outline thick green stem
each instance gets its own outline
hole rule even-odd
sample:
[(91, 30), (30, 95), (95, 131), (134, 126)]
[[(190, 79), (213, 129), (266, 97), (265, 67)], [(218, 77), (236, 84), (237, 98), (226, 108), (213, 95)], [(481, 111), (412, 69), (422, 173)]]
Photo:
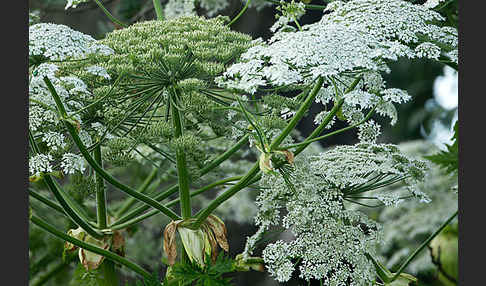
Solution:
[(377, 106), (378, 105), (375, 105), (362, 120), (355, 124), (346, 127), (326, 134), (312, 139), (306, 140), (302, 142), (290, 145), (279, 147), (279, 149), (284, 150), (297, 147), (304, 145), (306, 146), (313, 142), (321, 140), (340, 133), (355, 128), (369, 120), (373, 114)]
[[(248, 185), (249, 185), (252, 180), (260, 171), (259, 163), (257, 161), (243, 178), (225, 192), (215, 199), (205, 208), (200, 211), (196, 216), (197, 218), (194, 224), (195, 227), (199, 227), (203, 221), (220, 205), (239, 191)], [(323, 83), (323, 78), (319, 77), (315, 85), (292, 119), (277, 138), (270, 144), (270, 151), (277, 148), (281, 142), (285, 139), (296, 126), (297, 124), (309, 108), (318, 92), (321, 88)]]
[[(140, 216), (134, 218), (123, 223), (120, 223), (112, 226), (111, 229), (114, 230), (123, 229), (131, 226), (139, 222), (152, 216), (157, 214), (157, 211), (152, 210)], [(235, 176), (218, 181), (197, 190), (191, 192), (190, 197), (193, 197), (205, 192), (217, 186), (225, 184), (228, 182), (240, 180), (243, 176)], [(171, 207), (176, 204), (179, 203), (180, 199), (175, 199), (164, 205), (167, 207)]]
[(400, 267), (394, 275), (391, 281), (393, 281), (398, 278), (398, 277), (415, 257), (444, 229), (458, 214), (458, 210), (450, 217), (431, 235), (412, 253)]
[(116, 270), (115, 264), (114, 262), (109, 260), (105, 260), (100, 267), (103, 274), (102, 286), (118, 286), (119, 284), (118, 274)]
[(285, 128), (277, 138), (272, 142), (270, 146), (269, 145), (270, 150), (273, 150), (279, 146), (280, 144), (296, 126), (297, 124), (302, 118), (308, 110), (313, 102), (318, 92), (321, 88), (323, 84), (323, 78), (319, 77), (315, 85), (303, 103), (292, 118)]
[(157, 20), (163, 20), (164, 18), (164, 16), (162, 6), (160, 0), (153, 0), (153, 3), (155, 10), (157, 18)]
[(47, 77), (44, 77), (44, 81), (48, 87), (50, 92), (56, 103), (59, 112), (64, 123), (74, 142), (90, 166), (108, 182), (122, 191), (135, 198), (145, 203), (167, 215), (169, 217), (174, 220), (181, 219), (178, 215), (171, 210), (165, 207), (153, 199), (143, 194), (139, 193), (135, 190), (121, 183), (105, 171), (92, 157), (89, 152), (80, 139), (76, 129), (69, 121), (68, 117), (62, 102), (51, 82)]
[[(218, 166), (241, 148), (245, 144), (248, 142), (249, 134), (246, 134), (233, 146), (229, 149), (220, 155), (212, 161), (201, 170), (201, 176), (206, 174)], [(141, 206), (127, 214), (122, 217), (111, 225), (113, 226), (121, 224), (130, 220), (136, 217), (148, 209), (148, 206)], [(155, 200), (160, 201), (168, 197), (174, 193), (178, 191), (178, 185), (172, 185), (164, 192), (160, 193), (154, 197)]]
[[(328, 115), (327, 115), (319, 126), (307, 137), (305, 141), (307, 141), (317, 137), (325, 128), (333, 118), (340, 109), (344, 102), (344, 100), (341, 96), (335, 103), (333, 107), (330, 111)], [(360, 75), (352, 84), (351, 84), (345, 92), (345, 94), (351, 92), (357, 85), (362, 78)], [(302, 152), (310, 143), (302, 145), (295, 150), (294, 155), (296, 155)], [(336, 96), (338, 96), (337, 93)]]
[(39, 194), (34, 190), (30, 188), (29, 189), (29, 195), (36, 199), (55, 210), (64, 215), (67, 216), (67, 215), (64, 210), (60, 205), (45, 197), (40, 194)]
[(31, 222), (46, 231), (59, 238), (69, 242), (73, 244), (78, 247), (85, 249), (88, 251), (104, 256), (105, 258), (117, 263), (119, 263), (131, 269), (145, 278), (149, 279), (153, 276), (141, 267), (127, 259), (114, 253), (101, 248), (96, 246), (77, 239), (65, 233), (58, 230), (57, 229), (41, 219), (33, 215), (31, 218)]
[(251, 0), (247, 0), (246, 4), (245, 5), (236, 17), (231, 20), (230, 23), (227, 24), (227, 26), (231, 26), (233, 24), (244, 14), (248, 7), (251, 2)]
[[(140, 187), (136, 190), (140, 193), (143, 193), (147, 190), (149, 185), (150, 185), (157, 175), (158, 170), (159, 169), (154, 167), (149, 175), (144, 181)], [(116, 217), (119, 217), (123, 215), (136, 201), (137, 200), (131, 197), (124, 203), (116, 213)]]
[(65, 213), (78, 225), (89, 234), (95, 238), (99, 239), (103, 238), (104, 235), (100, 232), (92, 227), (88, 222), (87, 218), (83, 217), (81, 213), (77, 211), (71, 202), (63, 194), (63, 190), (59, 189), (57, 184), (55, 184), (53, 180), (49, 175), (45, 175), (44, 181), (49, 188), (51, 190), (58, 201), (63, 208)]
[[(103, 178), (97, 173), (95, 175), (96, 191), (97, 217), (98, 227), (101, 229), (107, 229), (107, 219), (106, 198), (105, 187)], [(97, 145), (94, 150), (94, 158), (97, 163), (102, 167), (101, 149), (100, 145)]]
[[(65, 214), (73, 221), (77, 224), (93, 237), (98, 238), (102, 238), (103, 234), (94, 229), (89, 223), (87, 218), (81, 213), (70, 199), (64, 192), (55, 182), (49, 174), (44, 174), (44, 181), (48, 187), (54, 195), (60, 204), (63, 209)], [(35, 153), (40, 153), (39, 149), (30, 130), (29, 131), (29, 141)]]
[(258, 163), (255, 163), (253, 166), (244, 177), (240, 179), (237, 183), (215, 199), (205, 208), (199, 212), (196, 216), (197, 219), (193, 225), (195, 227), (199, 227), (205, 220), (217, 207), (230, 198), (239, 191), (248, 185), (252, 178), (259, 172), (260, 168)]
[[(176, 160), (178, 179), (179, 192), (181, 213), (183, 219), (190, 218), (192, 215), (190, 195), (189, 188), (189, 176), (186, 164), (186, 158), (184, 150), (180, 146), (176, 146)], [(172, 114), (172, 119), (174, 130), (174, 139), (180, 138), (183, 134), (183, 129), (184, 129), (181, 118), (181, 114), (176, 106), (172, 106), (171, 110)], [(175, 86), (171, 94), (173, 102), (177, 102), (177, 91)]]
[(97, 5), (101, 8), (104, 13), (112, 22), (117, 24), (125, 28), (129, 26), (125, 24), (119, 20), (114, 17), (103, 5), (99, 0), (94, 0)]

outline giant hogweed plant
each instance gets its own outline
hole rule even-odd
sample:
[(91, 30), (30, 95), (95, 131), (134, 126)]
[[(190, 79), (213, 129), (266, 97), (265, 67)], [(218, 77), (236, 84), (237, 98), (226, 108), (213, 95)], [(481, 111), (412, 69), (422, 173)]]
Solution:
[[(63, 25), (43, 23), (31, 24), (29, 30), (29, 193), (34, 200), (69, 220), (70, 229), (58, 228), (31, 208), (30, 219), (33, 225), (65, 241), (63, 256), (66, 261), (79, 260), (77, 284), (94, 275), (104, 285), (118, 285), (118, 265), (140, 275), (147, 285), (229, 285), (231, 281), (222, 274), (238, 271), (266, 271), (279, 282), (285, 282), (295, 275), (308, 282), (319, 281), (321, 285), (408, 285), (417, 279), (402, 271), (457, 214), (457, 210), (392, 273), (380, 261), (377, 247), (383, 239), (383, 227), (349, 204), (366, 206), (370, 199), (384, 205), (394, 205), (408, 199), (426, 203), (431, 199), (416, 186), (426, 179), (427, 162), (403, 154), (396, 145), (377, 143), (381, 126), (371, 118), (376, 115), (388, 117), (392, 125), (398, 121), (396, 106), (413, 99), (406, 91), (387, 86), (381, 74), (392, 72), (387, 64), (402, 57), (435, 60), (457, 69), (457, 29), (439, 13), (450, 1), (428, 1), (424, 4), (395, 0), (324, 1), (323, 5), (312, 5), (304, 1), (247, 1), (239, 14), (232, 19), (220, 16), (210, 18), (195, 15), (198, 4), (208, 16), (214, 16), (227, 5), (226, 1), (170, 1), (164, 6), (158, 1), (153, 1), (157, 19), (128, 25), (116, 19), (100, 2), (95, 0), (106, 15), (121, 27), (98, 41)], [(160, 226), (164, 233), (158, 239), (165, 251), (159, 255), (167, 265), (165, 277), (160, 279), (125, 256), (125, 231), (155, 215), (165, 215), (171, 222)], [(244, 252), (232, 258), (227, 255), (229, 248), (225, 223), (217, 214), (224, 202), (244, 199), (241, 194), (256, 193), (254, 219), (259, 231), (247, 239)], [(270, 28), (274, 35), (266, 41), (233, 31), (229, 28), (253, 3), (254, 7), (277, 5), (277, 22)], [(359, 144), (338, 146), (324, 152), (304, 152), (313, 143), (352, 129), (358, 130)], [(132, 186), (115, 177), (117, 171), (129, 168), (132, 163), (154, 169), (140, 186)], [(314, 118), (315, 128), (308, 137), (301, 137), (295, 128), (315, 102), (322, 109)], [(323, 17), (316, 23), (301, 25), (298, 20), (310, 9), (323, 11)], [(265, 237), (274, 229), (289, 233), (292, 239), (269, 242)], [(203, 194), (224, 186), (229, 187), (211, 198), (197, 199)], [(406, 193), (398, 196), (385, 188), (399, 183)], [(111, 192), (122, 192), (127, 196), (122, 201), (107, 199)], [(336, 121), (348, 123), (347, 127), (330, 131)], [(260, 257), (255, 252), (256, 244), (266, 244)], [(81, 199), (74, 196), (76, 190), (92, 194)], [(67, 1), (67, 9), (88, 1)], [(162, 187), (148, 188), (157, 176)]]

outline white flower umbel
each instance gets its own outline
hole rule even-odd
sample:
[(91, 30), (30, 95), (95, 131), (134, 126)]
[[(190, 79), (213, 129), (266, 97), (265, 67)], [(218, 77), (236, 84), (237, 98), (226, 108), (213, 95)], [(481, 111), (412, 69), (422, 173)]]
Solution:
[(29, 60), (38, 63), (47, 60), (64, 60), (70, 58), (84, 58), (90, 54), (97, 53), (108, 55), (113, 53), (112, 49), (104, 45), (98, 44), (95, 39), (90, 36), (74, 30), (64, 25), (45, 23), (41, 23), (29, 26)]
[[(279, 240), (267, 246), (263, 252), (263, 258), (270, 274), (280, 282), (288, 281), (297, 266), (300, 271), (300, 277), (308, 281), (312, 279), (321, 280), (326, 285), (370, 285), (375, 278), (375, 270), (372, 263), (367, 258), (367, 254), (375, 255), (376, 245), (381, 241), (381, 227), (361, 213), (344, 207), (347, 201), (351, 202), (363, 193), (402, 181), (409, 186), (414, 186), (423, 179), (426, 166), (424, 162), (410, 158), (401, 153), (395, 145), (362, 143), (352, 146), (339, 146), (323, 153), (299, 157), (295, 162), (294, 169), (286, 180), (279, 174), (265, 174), (260, 182), (263, 189), (256, 201), (258, 212), (254, 219), (259, 228), (258, 232), (247, 240), (244, 255), (250, 256), (256, 244), (271, 227), (280, 225), (295, 237), (290, 241)], [(383, 195), (379, 199), (391, 205), (400, 202), (402, 198)]]
[(67, 153), (63, 155), (61, 163), (61, 169), (62, 167), (64, 173), (67, 174), (73, 174), (77, 171), (82, 172), (85, 170), (85, 161), (83, 157), (82, 156), (70, 153)]
[(366, 122), (359, 126), (358, 127), (358, 138), (360, 142), (369, 143), (376, 143), (376, 141), (378, 137), (381, 133), (381, 128), (379, 124), (372, 120)]
[(65, 136), (62, 134), (57, 132), (49, 131), (45, 133), (44, 132), (42, 139), (42, 141), (46, 143), (47, 147), (49, 147), (51, 150), (56, 151), (60, 149), (62, 149), (67, 145), (65, 141)]
[[(261, 183), (265, 188), (259, 196), (257, 200), (259, 211), (255, 219), (260, 228), (255, 236), (248, 239), (245, 253), (251, 254), (251, 250), (256, 241), (261, 237), (263, 230), (267, 229), (272, 225), (281, 225), (292, 233), (295, 238), (289, 242), (280, 240), (266, 246), (263, 252), (263, 258), (268, 271), (274, 278), (280, 282), (288, 281), (298, 266), (300, 272), (300, 277), (308, 281), (312, 279), (322, 280), (325, 285), (345, 285), (348, 280), (354, 285), (368, 285), (375, 277), (374, 267), (366, 257), (366, 253), (374, 254), (376, 245), (379, 241), (380, 227), (360, 213), (343, 209), (343, 197), (341, 191), (324, 182), (315, 174), (316, 170), (305, 159), (296, 163), (296, 170), (292, 175), (295, 192), (289, 189), (283, 178), (277, 175), (264, 175)], [(285, 209), (281, 214), (280, 209)]]
[(47, 173), (53, 171), (51, 163), (50, 163), (53, 159), (51, 155), (39, 154), (38, 154), (30, 158), (29, 159), (29, 173), (32, 175), (38, 175), (43, 172)]
[(276, 16), (277, 20), (274, 24), (270, 29), (273, 33), (282, 27), (286, 27), (288, 23), (295, 22), (302, 17), (305, 13), (305, 4), (302, 2), (296, 2), (293, 0), (290, 2), (286, 2), (281, 0), (279, 5), (276, 9), (280, 11), (281, 15), (277, 14)]
[[(391, 71), (387, 64), (400, 58), (425, 58), (436, 60), (441, 56), (452, 57), (457, 53), (457, 31), (454, 27), (438, 26), (444, 19), (440, 14), (425, 7), (400, 0), (353, 0), (345, 3), (338, 1), (330, 3), (329, 14), (325, 14), (319, 22), (302, 26), (302, 31), (293, 31), (279, 30), (269, 41), (255, 40), (252, 47), (242, 54), (240, 61), (229, 67), (222, 76), (216, 79), (216, 83), (222, 87), (238, 90), (253, 94), (261, 87), (277, 86), (286, 90), (299, 90), (311, 84), (320, 76), (324, 78), (324, 85), (316, 98), (316, 102), (327, 103), (335, 100), (344, 93), (359, 74), (364, 76), (353, 93), (347, 95), (342, 109), (347, 111), (346, 120), (353, 123), (360, 117), (363, 109), (368, 109), (379, 103), (376, 111), (380, 115), (390, 117), (392, 126), (398, 119), (394, 104), (406, 103), (412, 97), (405, 92), (397, 89), (385, 89), (385, 83), (380, 74)], [(384, 100), (379, 104), (380, 96)]]

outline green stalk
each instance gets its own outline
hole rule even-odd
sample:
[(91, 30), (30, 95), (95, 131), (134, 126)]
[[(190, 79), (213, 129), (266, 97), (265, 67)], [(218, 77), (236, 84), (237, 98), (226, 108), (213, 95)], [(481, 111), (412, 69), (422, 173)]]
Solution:
[[(148, 187), (152, 182), (156, 176), (159, 169), (154, 167), (149, 175), (144, 181), (141, 186), (137, 189), (137, 192), (142, 193), (144, 193), (148, 188)], [(116, 213), (115, 217), (119, 217), (125, 213), (136, 201), (137, 200), (131, 197), (124, 203)]]
[(101, 8), (104, 13), (112, 22), (117, 24), (125, 28), (129, 26), (125, 24), (124, 23), (114, 17), (103, 5), (99, 0), (94, 0), (99, 7)]
[[(100, 173), (95, 173), (96, 192), (97, 216), (98, 227), (101, 229), (107, 229), (107, 219), (106, 200), (105, 187), (103, 179), (99, 174)], [(100, 145), (97, 145), (94, 150), (94, 158), (97, 163), (102, 167), (101, 149)]]
[[(225, 192), (215, 199), (205, 208), (200, 211), (196, 216), (197, 218), (194, 224), (194, 227), (199, 227), (204, 220), (220, 205), (239, 191), (248, 185), (252, 180), (260, 171), (259, 163), (257, 161), (254, 165), (243, 178)], [(323, 84), (323, 78), (319, 77), (315, 85), (296, 113), (278, 137), (271, 143), (269, 147), (271, 151), (278, 147), (279, 145), (296, 126), (297, 124), (309, 108), (318, 92)]]
[(109, 260), (105, 260), (100, 266), (100, 269), (103, 274), (103, 278), (102, 283), (103, 286), (118, 286), (119, 284), (118, 274), (115, 267), (115, 263), (114, 262)]
[(431, 235), (412, 253), (400, 267), (396, 273), (394, 275), (391, 280), (392, 281), (393, 281), (398, 278), (398, 277), (415, 257), (419, 254), (421, 250), (422, 250), (445, 228), (458, 214), (458, 210), (456, 210), (456, 212), (450, 217)]
[(99, 239), (103, 238), (104, 236), (102, 233), (95, 229), (87, 222), (88, 220), (81, 215), (73, 206), (71, 202), (63, 195), (63, 191), (55, 184), (53, 180), (49, 175), (45, 175), (44, 181), (49, 188), (51, 190), (58, 201), (63, 208), (65, 212), (73, 221), (94, 238)]
[(46, 231), (59, 238), (69, 242), (79, 247), (100, 255), (104, 256), (105, 258), (117, 263), (119, 263), (129, 268), (143, 277), (149, 279), (153, 276), (141, 267), (127, 259), (114, 253), (101, 248), (94, 245), (82, 241), (70, 236), (67, 234), (58, 230), (57, 229), (41, 219), (33, 215), (31, 218), (31, 222)]
[(79, 137), (76, 128), (70, 123), (66, 112), (62, 102), (49, 79), (44, 76), (44, 80), (49, 89), (49, 90), (55, 101), (59, 112), (63, 121), (71, 136), (81, 153), (91, 167), (98, 173), (108, 182), (122, 191), (135, 198), (159, 210), (175, 221), (181, 218), (171, 210), (165, 207), (153, 199), (143, 194), (139, 193), (135, 190), (121, 183), (105, 171), (91, 156)]
[[(176, 145), (176, 164), (177, 168), (178, 180), (180, 202), (181, 214), (183, 219), (190, 218), (192, 215), (189, 187), (189, 175), (187, 170), (186, 161), (186, 157), (183, 149)], [(183, 125), (181, 120), (181, 116), (177, 107), (173, 105), (171, 109), (172, 114), (172, 118), (174, 129), (174, 139), (180, 138), (183, 134)], [(173, 87), (173, 91), (170, 96), (173, 98), (173, 102), (177, 102), (177, 92), (175, 87)]]
[[(261, 172), (259, 172), (259, 164), (257, 162), (240, 181), (214, 200), (204, 209), (199, 212), (196, 216), (197, 220), (195, 221), (194, 226), (197, 227), (210, 215), (213, 210), (240, 190), (252, 183), (257, 181), (261, 176)], [(322, 77), (319, 77), (316, 84), (304, 102), (286, 127), (278, 137), (274, 140), (270, 146), (270, 150), (277, 149), (278, 146), (293, 129), (304, 115), (306, 111), (311, 105), (313, 100), (322, 86), (323, 82)], [(307, 139), (309, 140), (317, 136), (325, 127), (343, 104), (344, 100), (340, 98), (329, 114), (320, 125)], [(350, 86), (345, 93), (352, 91), (358, 84), (362, 77), (358, 77)], [(310, 143), (308, 143), (299, 147), (293, 154), (296, 155), (303, 151)]]
[(36, 199), (55, 210), (64, 215), (67, 216), (64, 210), (60, 205), (45, 197), (40, 194), (39, 194), (34, 190), (30, 188), (29, 189), (29, 195)]
[(157, 20), (163, 20), (164, 18), (163, 10), (161, 5), (160, 0), (153, 0), (153, 3), (155, 10), (157, 18)]
[(282, 132), (271, 144), (269, 147), (271, 151), (278, 147), (279, 145), (296, 126), (297, 124), (305, 114), (308, 110), (322, 86), (324, 81), (322, 77), (319, 77), (314, 87), (303, 103)]
[(230, 23), (227, 24), (227, 26), (230, 26), (235, 22), (244, 14), (248, 7), (251, 2), (251, 0), (247, 0), (246, 4), (245, 5), (236, 17), (231, 20)]
[(286, 150), (292, 148), (298, 147), (304, 145), (308, 145), (313, 142), (321, 140), (340, 133), (355, 128), (369, 120), (373, 114), (377, 106), (378, 105), (375, 105), (362, 120), (355, 124), (346, 127), (326, 134), (322, 136), (316, 137), (312, 139), (306, 140), (302, 142), (290, 145), (279, 147), (280, 150)]
[[(341, 96), (334, 105), (327, 116), (326, 116), (321, 124), (307, 137), (305, 141), (311, 140), (312, 139), (318, 136), (325, 128), (336, 114), (344, 103), (344, 100)], [(360, 76), (351, 84), (345, 92), (345, 94), (351, 92), (357, 85), (362, 78), (361, 76)], [(302, 152), (310, 143), (298, 147), (294, 153), (294, 155), (296, 155)], [(338, 94), (335, 95), (338, 96)]]
[[(202, 176), (206, 174), (218, 166), (236, 152), (245, 144), (248, 142), (249, 134), (246, 134), (233, 146), (213, 160), (200, 171)], [(130, 220), (134, 218), (149, 208), (145, 205), (136, 209), (122, 217), (111, 225), (114, 226), (121, 224)], [(168, 197), (174, 193), (178, 190), (178, 185), (173, 185), (166, 190), (166, 191), (159, 194), (154, 197), (155, 200), (160, 201)]]
[[(123, 229), (131, 226), (152, 216), (157, 214), (157, 211), (152, 210), (140, 216), (134, 218), (125, 222), (121, 223), (111, 226), (111, 229), (114, 230)], [(242, 176), (235, 176), (218, 181), (197, 190), (191, 192), (190, 197), (193, 197), (205, 192), (217, 186), (222, 185), (228, 182), (236, 181), (242, 178)], [(181, 200), (179, 198), (171, 201), (164, 205), (167, 207), (171, 207), (176, 204)]]
[[(55, 182), (49, 174), (44, 174), (44, 181), (48, 187), (52, 192), (60, 204), (63, 209), (65, 214), (74, 222), (82, 228), (88, 233), (92, 236), (99, 239), (103, 237), (103, 235), (92, 227), (89, 223), (87, 218), (81, 213), (70, 199), (70, 198), (66, 196), (64, 192)], [(36, 143), (30, 130), (29, 131), (29, 140), (33, 149), (37, 153), (39, 153), (39, 149)]]
[(251, 180), (260, 170), (259, 164), (257, 161), (244, 177), (240, 179), (237, 183), (222, 194), (216, 198), (205, 208), (200, 211), (196, 216), (196, 220), (193, 225), (195, 227), (199, 227), (205, 220), (217, 207), (230, 198), (239, 191), (248, 185)]

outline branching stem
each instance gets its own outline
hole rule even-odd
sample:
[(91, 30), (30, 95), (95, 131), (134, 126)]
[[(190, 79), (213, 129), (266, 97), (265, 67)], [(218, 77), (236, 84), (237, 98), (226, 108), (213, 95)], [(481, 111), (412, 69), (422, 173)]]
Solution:
[(135, 198), (159, 210), (172, 219), (175, 220), (179, 219), (179, 216), (171, 210), (165, 207), (155, 200), (143, 194), (139, 193), (135, 190), (121, 183), (105, 171), (91, 156), (79, 137), (76, 129), (68, 120), (66, 111), (62, 102), (54, 87), (48, 78), (44, 76), (44, 80), (48, 88), (56, 103), (56, 105), (68, 131), (79, 150), (90, 166), (108, 182), (122, 191)]

